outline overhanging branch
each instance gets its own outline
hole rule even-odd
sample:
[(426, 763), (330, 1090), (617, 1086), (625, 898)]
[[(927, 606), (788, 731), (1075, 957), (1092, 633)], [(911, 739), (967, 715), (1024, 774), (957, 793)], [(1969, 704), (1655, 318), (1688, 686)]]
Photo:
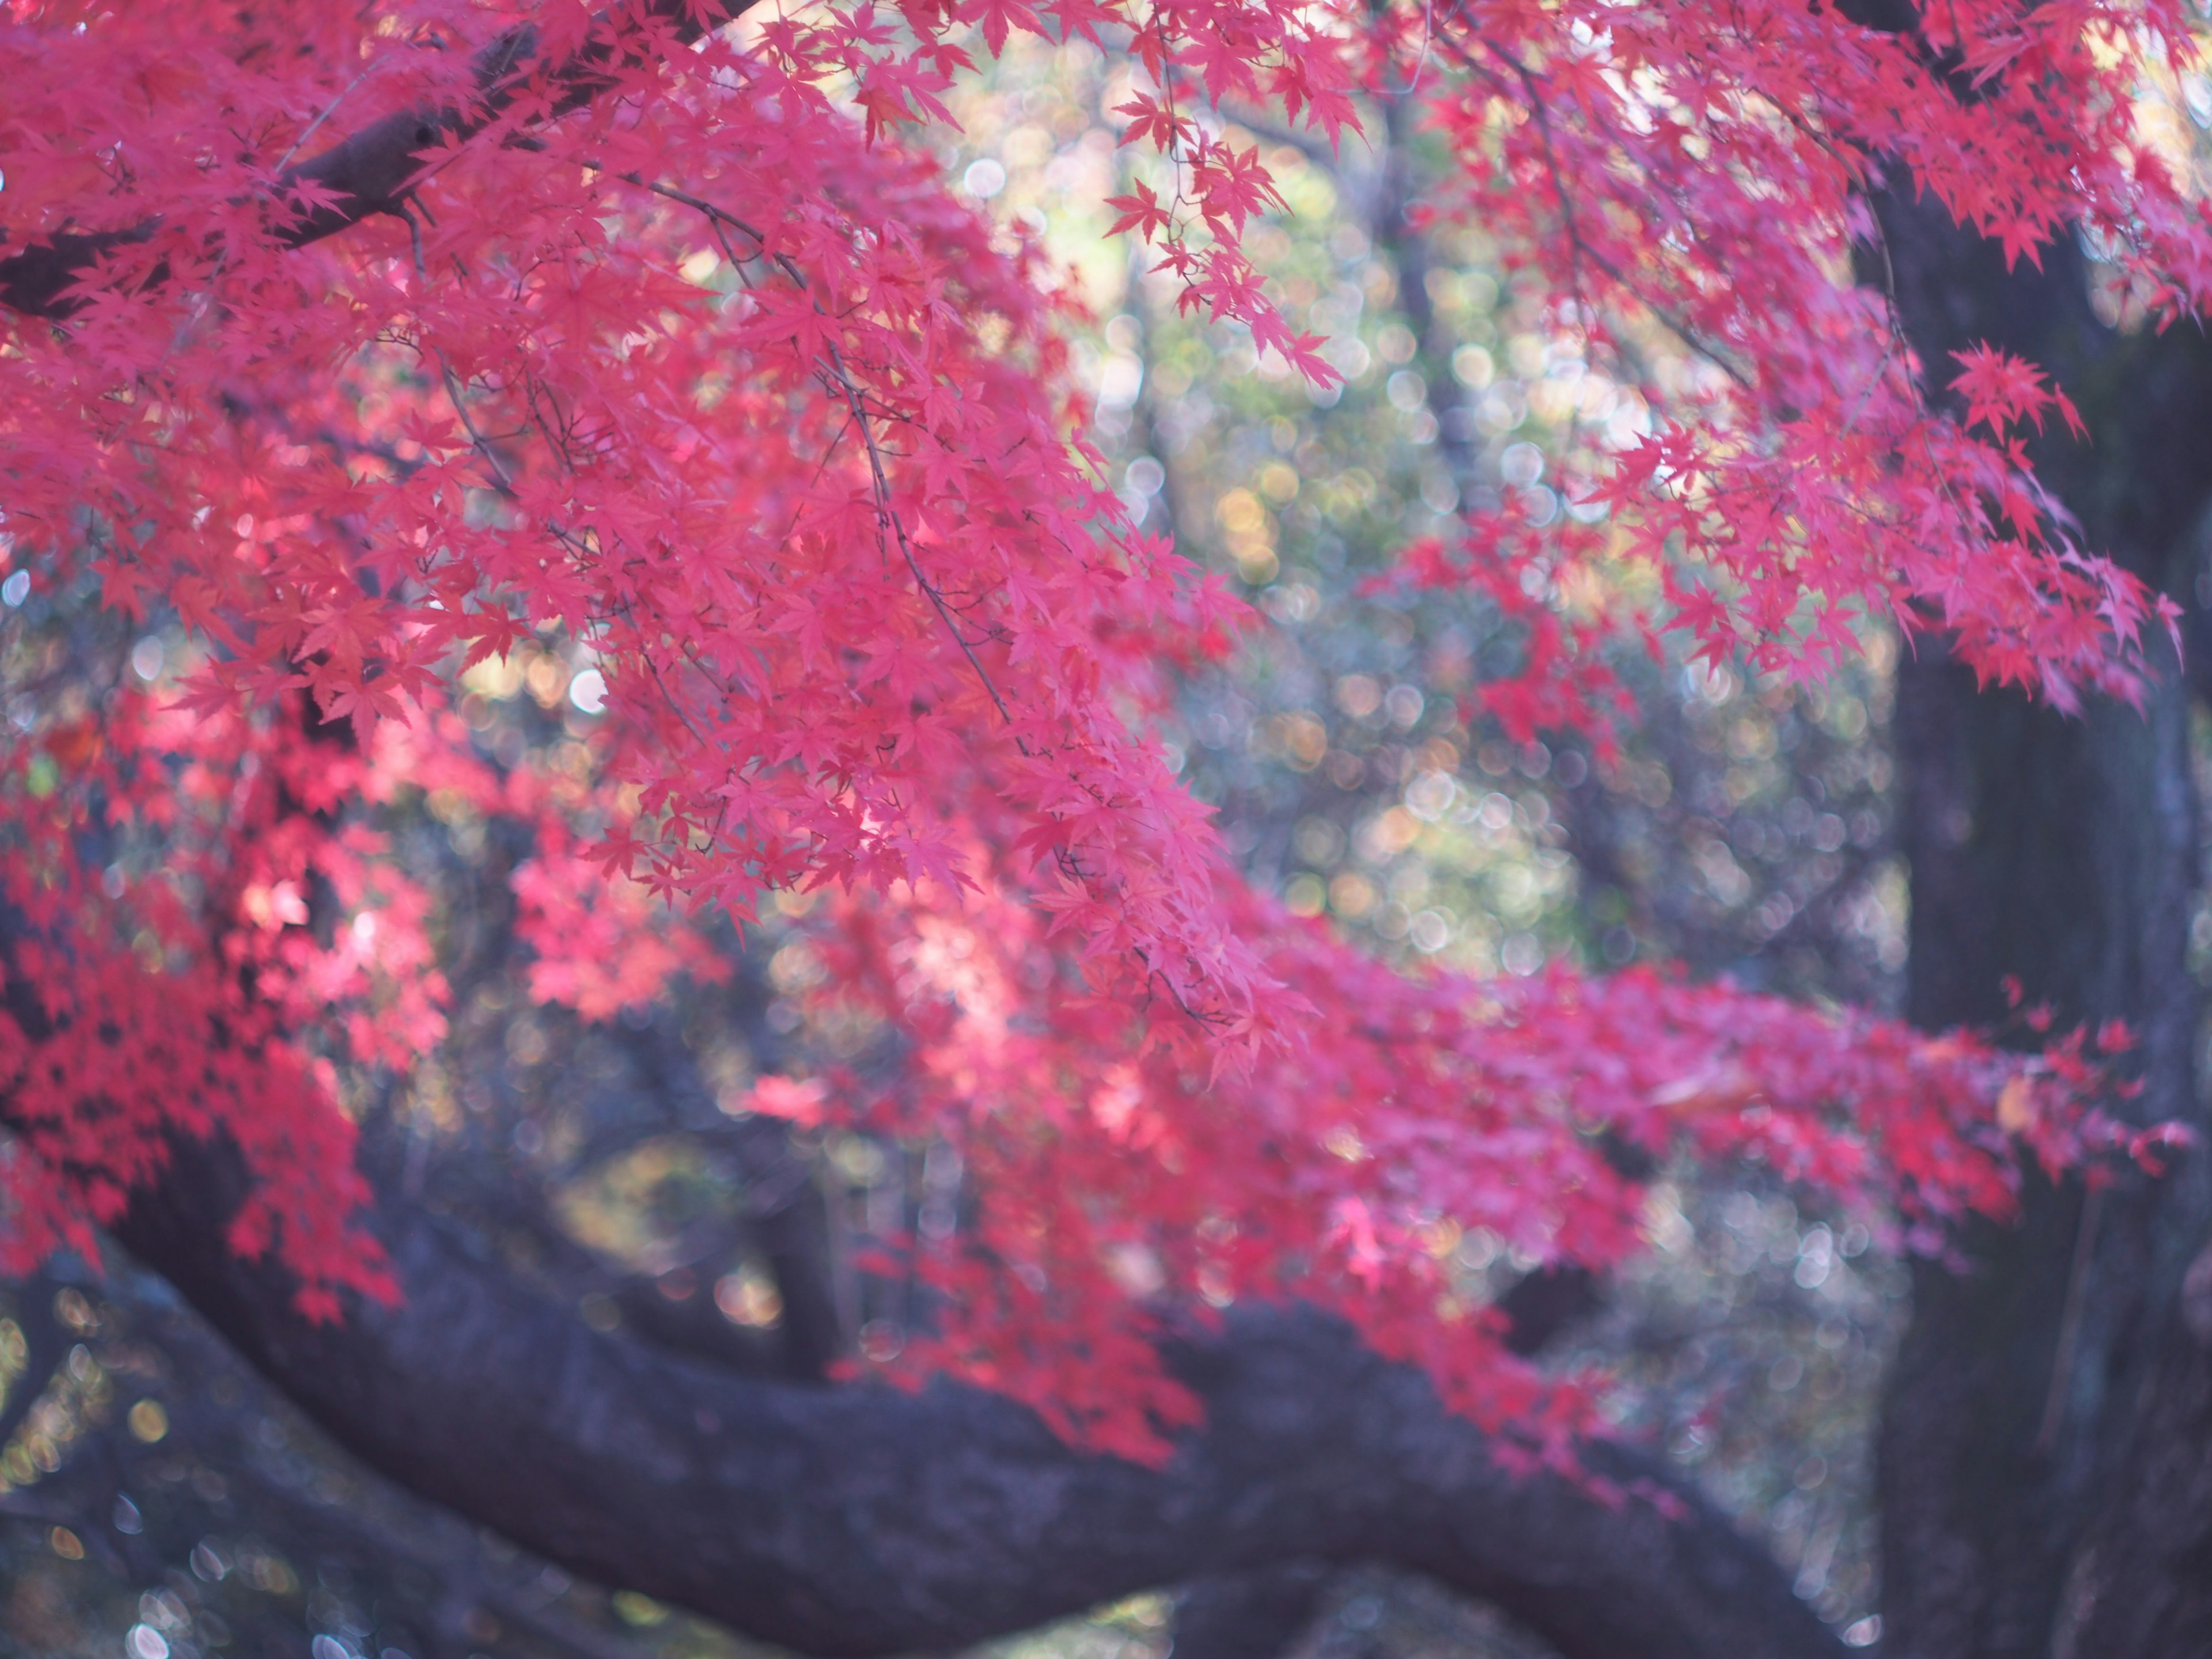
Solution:
[[(612, 10), (597, 18), (591, 45), (556, 63), (538, 56), (537, 30), (526, 25), (507, 30), (478, 52), (471, 66), (475, 96), (466, 103), (395, 112), (281, 173), (270, 198), (275, 240), (287, 248), (301, 247), (337, 234), (371, 216), (393, 213), (418, 181), (433, 155), (482, 132), (533, 85), (552, 93), (551, 116), (580, 107), (612, 84), (611, 69), (624, 23)], [(132, 227), (97, 234), (64, 233), (0, 260), (0, 303), (26, 315), (61, 319), (82, 303), (70, 290), (109, 253), (151, 240), (161, 222), (151, 217)], [(705, 8), (679, 0), (647, 0), (641, 9), (687, 43), (708, 32), (697, 15)], [(720, 0), (711, 8), (719, 25), (743, 13), (753, 0)], [(303, 185), (315, 205), (301, 210)]]

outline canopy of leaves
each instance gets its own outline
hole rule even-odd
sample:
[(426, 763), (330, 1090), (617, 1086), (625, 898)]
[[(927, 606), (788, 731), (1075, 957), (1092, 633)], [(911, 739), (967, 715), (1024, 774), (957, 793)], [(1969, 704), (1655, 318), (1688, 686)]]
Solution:
[[(0, 760), (11, 1004), (0, 1021), (13, 1262), (90, 1243), (181, 1133), (233, 1135), (258, 1180), (234, 1243), (284, 1254), (316, 1310), (386, 1285), (345, 1215), (358, 1197), (341, 1077), (396, 1077), (444, 1038), (450, 1003), (425, 896), (374, 810), (404, 798), (529, 823), (535, 845), (512, 886), (538, 999), (601, 1018), (648, 1001), (672, 975), (724, 972), (698, 920), (813, 902), (789, 990), (815, 1020), (864, 1034), (849, 1063), (760, 1080), (738, 1106), (957, 1151), (975, 1196), (956, 1224), (896, 1242), (943, 1315), (884, 1364), (951, 1370), (1014, 1393), (1099, 1447), (1151, 1457), (1191, 1408), (1152, 1349), (1160, 1308), (1292, 1292), (1335, 1307), (1533, 1456), (1564, 1457), (1590, 1397), (1509, 1354), (1497, 1316), (1453, 1294), (1453, 1246), (1478, 1228), (1531, 1261), (1612, 1265), (1636, 1250), (1649, 1156), (1747, 1157), (1830, 1194), (1893, 1196), (1913, 1222), (2009, 1204), (2012, 1132), (2069, 1158), (2107, 1132), (2071, 1109), (2094, 1078), (2078, 1040), (2033, 1060), (1651, 970), (1477, 977), (1389, 966), (1246, 881), (1163, 744), (1182, 683), (1260, 623), (1109, 489), (1065, 343), (1075, 302), (1044, 253), (955, 196), (932, 153), (956, 79), (1019, 33), (1088, 40), (1125, 80), (1128, 189), (1110, 204), (1176, 305), (1328, 393), (1345, 370), (1286, 318), (1249, 250), (1287, 196), (1231, 114), (1349, 146), (1357, 93), (1419, 100), (1454, 182), (1407, 219), (1475, 222), (1547, 298), (1544, 325), (1645, 411), (1415, 544), (1377, 581), (1478, 597), (1516, 642), (1516, 660), (1465, 694), (1515, 744), (1572, 732), (1613, 765), (1625, 701), (1613, 647), (1683, 630), (1702, 661), (1783, 681), (1831, 673), (1870, 625), (1947, 629), (1984, 675), (2069, 701), (2137, 685), (2161, 602), (2071, 537), (2029, 469), (2025, 431), (2070, 411), (2031, 368), (1984, 349), (1953, 366), (1915, 362), (1853, 251), (1881, 260), (1869, 190), (1922, 190), (2024, 258), (2079, 225), (2100, 237), (2160, 315), (2198, 307), (2212, 275), (2204, 216), (2137, 117), (2135, 94), (2191, 58), (2180, 9), (1971, 2), (1893, 31), (1798, 4), (1343, 6), (866, 4), (787, 10), (554, 4), (12, 9), (0, 38), (0, 477), (12, 608), (84, 622), (42, 644), (56, 694), (26, 686)], [(559, 756), (504, 754), (457, 708), (456, 686), (526, 656), (569, 674), (574, 726)], [(191, 641), (184, 673), (128, 672), (117, 644), (163, 611)], [(1258, 563), (1259, 502), (1219, 515)]]

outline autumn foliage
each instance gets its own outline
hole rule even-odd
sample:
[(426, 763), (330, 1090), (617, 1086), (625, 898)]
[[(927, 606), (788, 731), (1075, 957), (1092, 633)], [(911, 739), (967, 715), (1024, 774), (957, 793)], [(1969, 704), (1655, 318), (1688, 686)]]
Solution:
[[(2017, 1135), (2074, 1158), (2100, 1133), (2075, 1110), (2095, 1070), (2079, 1042), (2033, 1059), (1649, 973), (1481, 981), (1385, 969), (1241, 881), (1153, 735), (1184, 667), (1222, 656), (1254, 619), (1103, 489), (1062, 340), (1069, 307), (1041, 252), (952, 196), (927, 149), (950, 82), (1018, 32), (1086, 38), (1136, 66), (1125, 132), (1144, 180), (1114, 209), (1195, 308), (1322, 381), (1335, 373), (1275, 308), (1240, 239), (1279, 203), (1239, 110), (1354, 145), (1364, 99), (1417, 97), (1456, 168), (1427, 211), (1479, 219), (1627, 380), (1639, 331), (1671, 333), (1696, 372), (1639, 385), (1654, 423), (1566, 487), (1588, 510), (1540, 526), (1507, 507), (1407, 553), (1396, 579), (1490, 592), (1522, 633), (1522, 670), (1474, 700), (1513, 736), (1569, 726), (1602, 746), (1626, 708), (1607, 653), (1684, 629), (1699, 656), (1778, 677), (1820, 675), (1875, 624), (1947, 634), (1982, 674), (2061, 702), (2137, 687), (2168, 605), (2074, 539), (2029, 465), (2027, 434), (2073, 412), (2033, 368), (1993, 351), (1919, 363), (1891, 316), (1871, 191), (1923, 191), (2025, 260), (2061, 235), (2095, 234), (2139, 310), (2163, 319), (2203, 306), (2212, 231), (2139, 109), (2196, 50), (2179, 5), (1966, 0), (1892, 20), (1806, 0), (1306, 4), (1194, 0), (718, 7), (715, 3), (15, 4), (0, 13), (0, 492), (9, 565), (40, 595), (137, 623), (167, 606), (198, 645), (191, 672), (153, 687), (96, 653), (0, 732), (9, 1002), (0, 1021), (9, 1265), (89, 1240), (159, 1169), (168, 1133), (233, 1135), (258, 1182), (234, 1243), (281, 1252), (319, 1311), (389, 1286), (362, 1234), (339, 1073), (400, 1073), (441, 1040), (447, 1002), (422, 893), (398, 872), (368, 807), (441, 790), (532, 825), (537, 851), (514, 883), (539, 997), (602, 1018), (722, 965), (683, 919), (810, 890), (824, 973), (807, 995), (901, 1034), (899, 1074), (764, 1081), (757, 1108), (958, 1147), (974, 1196), (959, 1227), (905, 1243), (947, 1312), (901, 1359), (1009, 1389), (1099, 1446), (1146, 1455), (1190, 1408), (1150, 1346), (1161, 1309), (1290, 1292), (1325, 1302), (1532, 1453), (1557, 1452), (1586, 1420), (1587, 1395), (1508, 1356), (1493, 1314), (1453, 1303), (1438, 1263), (1476, 1225), (1538, 1260), (1612, 1264), (1638, 1248), (1641, 1152), (1753, 1159), (1842, 1199), (1889, 1198), (1911, 1225), (2008, 1205)], [(482, 753), (450, 706), (457, 675), (530, 639), (556, 639), (602, 678), (582, 776)]]

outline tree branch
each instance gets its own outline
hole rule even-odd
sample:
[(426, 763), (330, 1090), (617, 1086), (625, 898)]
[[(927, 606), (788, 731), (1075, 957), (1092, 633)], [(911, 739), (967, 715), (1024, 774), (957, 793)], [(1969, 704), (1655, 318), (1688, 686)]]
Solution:
[[(244, 1176), (228, 1149), (183, 1145), (167, 1180), (137, 1201), (118, 1235), (325, 1429), (374, 1468), (584, 1575), (637, 1589), (810, 1653), (859, 1656), (964, 1644), (1153, 1586), (1285, 1562), (1381, 1560), (1424, 1572), (1512, 1612), (1572, 1659), (1839, 1655), (1841, 1649), (1760, 1550), (1695, 1498), (1678, 1522), (1638, 1499), (1612, 1508), (1562, 1479), (1504, 1474), (1472, 1426), (1444, 1412), (1425, 1380), (1361, 1348), (1345, 1327), (1304, 1307), (1238, 1310), (1218, 1335), (1184, 1342), (1173, 1360), (1206, 1405), (1207, 1422), (1161, 1471), (1071, 1450), (1023, 1407), (979, 1390), (939, 1382), (915, 1395), (868, 1386), (821, 1389), (736, 1376), (590, 1331), (567, 1310), (465, 1255), (427, 1216), (388, 1205), (373, 1218), (405, 1291), (396, 1310), (356, 1304), (342, 1324), (315, 1326), (299, 1317), (280, 1272), (232, 1255), (223, 1239)], [(1657, 1476), (1632, 1452), (1599, 1445), (1593, 1466), (1622, 1482)]]
[[(626, 21), (612, 9), (596, 18), (590, 46), (556, 63), (538, 57), (536, 29), (525, 24), (504, 32), (478, 52), (471, 66), (476, 95), (465, 104), (418, 107), (386, 117), (280, 174), (268, 200), (276, 241), (288, 248), (300, 247), (343, 231), (373, 216), (392, 214), (421, 179), (433, 154), (481, 133), (538, 80), (555, 94), (548, 116), (556, 117), (581, 106), (614, 82), (611, 69)], [(111, 252), (150, 240), (161, 223), (158, 216), (125, 228), (94, 234), (62, 233), (0, 261), (0, 304), (28, 316), (64, 319), (83, 303), (71, 289)], [(641, 9), (687, 44), (709, 32), (686, 0), (647, 0)], [(720, 0), (711, 8), (719, 23), (733, 20), (754, 0)], [(312, 186), (314, 206), (301, 208), (301, 186)]]

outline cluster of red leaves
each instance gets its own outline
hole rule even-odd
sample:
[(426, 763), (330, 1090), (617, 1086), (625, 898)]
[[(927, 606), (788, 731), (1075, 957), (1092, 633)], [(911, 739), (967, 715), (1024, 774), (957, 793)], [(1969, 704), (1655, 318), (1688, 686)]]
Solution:
[[(1448, 210), (1479, 212), (1601, 338), (1608, 314), (1662, 321), (1722, 367), (1649, 396), (1661, 428), (1589, 484), (1613, 517), (1545, 532), (1507, 518), (1413, 563), (1421, 580), (1478, 580), (1528, 626), (1529, 672), (1492, 699), (1509, 724), (1602, 724), (1620, 708), (1598, 657), (1610, 628), (1692, 627), (1706, 654), (1808, 672), (1847, 648), (1859, 610), (1947, 626), (1991, 678), (2126, 690), (2151, 598), (2065, 538), (2011, 432), (2049, 403), (2031, 373), (1984, 354), (1961, 387), (1983, 437), (1925, 410), (1880, 297), (1839, 278), (1878, 167), (1893, 167), (2023, 252), (2080, 219), (2192, 305), (2212, 276), (2202, 217), (2130, 135), (2129, 76), (2187, 45), (2179, 11), (1966, 0), (1915, 35), (1883, 35), (1786, 2), (1431, 5), (1417, 16), (1245, 0), (835, 4), (701, 34), (707, 5), (219, 4), (111, 11), (16, 0), (0, 25), (3, 246), (120, 230), (62, 325), (15, 319), (0, 336), (0, 500), (13, 562), (62, 597), (96, 577), (107, 607), (137, 619), (158, 597), (211, 649), (182, 699), (151, 714), (118, 691), (88, 728), (34, 714), (0, 790), (16, 985), (37, 988), (4, 1027), (15, 1250), (82, 1242), (158, 1164), (164, 1134), (227, 1127), (261, 1180), (240, 1244), (282, 1249), (313, 1300), (383, 1281), (341, 1218), (358, 1194), (320, 1057), (400, 1067), (443, 1031), (421, 895), (397, 873), (368, 810), (404, 787), (442, 791), (538, 824), (541, 857), (517, 881), (540, 995), (602, 1016), (707, 961), (696, 944), (653, 940), (641, 890), (744, 915), (771, 889), (833, 890), (829, 990), (905, 1034), (915, 1076), (897, 1091), (804, 1094), (890, 1133), (950, 1139), (975, 1180), (975, 1224), (916, 1258), (954, 1297), (924, 1357), (1032, 1399), (1097, 1443), (1144, 1454), (1188, 1407), (1150, 1357), (1153, 1297), (1302, 1292), (1341, 1305), (1386, 1350), (1427, 1363), (1457, 1402), (1549, 1455), (1583, 1413), (1506, 1358), (1488, 1316), (1449, 1303), (1436, 1242), (1480, 1224), (1539, 1257), (1611, 1262), (1635, 1244), (1638, 1196), (1605, 1141), (1757, 1158), (1835, 1193), (1893, 1192), (1929, 1217), (2005, 1207), (2011, 1156), (1994, 1122), (2008, 1087), (2075, 1090), (2067, 1069), (1653, 976), (1498, 985), (1397, 977), (1244, 890), (1146, 732), (1180, 665), (1226, 648), (1237, 607), (1162, 544), (1130, 531), (1083, 446), (1038, 257), (952, 200), (902, 128), (935, 120), (969, 33), (1080, 33), (1133, 58), (1150, 85), (1124, 111), (1174, 181), (1116, 204), (1204, 307), (1321, 375), (1238, 246), (1273, 185), (1206, 109), (1227, 99), (1338, 130), (1361, 73), (1396, 74), (1419, 33), (1437, 125), (1467, 165)], [(591, 650), (608, 686), (591, 788), (489, 768), (441, 704), (451, 676), (545, 627)], [(535, 58), (429, 166), (405, 209), (298, 249), (285, 228), (335, 198), (277, 180), (294, 157), (401, 109), (471, 106), (471, 49), (527, 14)], [(1562, 616), (1575, 576), (1626, 558), (1661, 569), (1667, 609), (1626, 618)], [(2014, 1116), (2056, 1158), (2084, 1131), (2056, 1102)], [(1955, 57), (1982, 82), (1970, 111), (1936, 66)], [(586, 62), (590, 95), (529, 66)], [(136, 836), (144, 870), (93, 849)]]
[[(0, 1076), (9, 1133), (0, 1183), (8, 1206), (0, 1271), (25, 1273), (58, 1248), (99, 1257), (92, 1229), (115, 1219), (167, 1160), (170, 1136), (225, 1131), (239, 1147), (251, 1183), (230, 1241), (244, 1255), (276, 1250), (301, 1273), (301, 1305), (319, 1317), (336, 1315), (341, 1289), (390, 1296), (380, 1254), (351, 1219), (368, 1191), (353, 1167), (353, 1123), (331, 1106), (336, 1081), (330, 1058), (299, 1047), (294, 1033), (331, 1012), (364, 1058), (403, 1062), (443, 1034), (420, 933), (420, 895), (377, 860), (374, 838), (356, 828), (340, 836), (301, 833), (302, 804), (361, 780), (293, 720), (287, 744), (234, 719), (182, 729), (140, 695), (118, 688), (106, 698), (100, 723), (80, 720), (11, 738), (0, 759), (0, 795), (7, 832), (6, 1006), (0, 1010)], [(303, 895), (319, 880), (350, 896), (351, 921), (325, 949), (315, 947)], [(161, 848), (161, 868), (144, 868), (147, 846)], [(210, 930), (210, 915), (238, 924)]]
[[(1871, 194), (1929, 195), (2019, 261), (2078, 229), (2098, 237), (2164, 318), (2200, 308), (2212, 289), (2207, 213), (2138, 127), (2138, 97), (2197, 61), (2191, 18), (2178, 3), (2023, 5), (2003, 0), (1927, 8), (1905, 31), (1871, 28), (1802, 0), (1670, 0), (1626, 9), (1594, 0), (1537, 6), (1464, 0), (1437, 9), (1425, 48), (1450, 65), (1432, 84), (1431, 123), (1462, 163), (1448, 211), (1480, 222), (1560, 301), (1560, 321), (1601, 357), (1631, 329), (1664, 329), (1696, 360), (1670, 382), (1639, 379), (1655, 428), (1621, 453), (1570, 470), (1565, 489), (1609, 515), (1537, 532), (1507, 521), (1470, 540), (1460, 562), (1536, 574), (1553, 600), (1620, 590), (1602, 577), (1625, 562), (1658, 571), (1664, 605), (1590, 618), (1629, 633), (1686, 629), (1702, 657), (1791, 676), (1816, 675), (1851, 651), (1861, 616), (1948, 632), (1985, 680), (2027, 686), (2069, 708), (2087, 687), (2130, 696), (2141, 682), (2144, 627), (2175, 617), (2171, 603), (2070, 538), (2067, 520), (2036, 484), (2021, 438), (2054, 405), (2079, 434), (2076, 416), (2029, 367), (1984, 346), (1954, 365), (1917, 362), (1881, 289), (1848, 281), (1855, 254), (1881, 272), (1890, 264)], [(1577, 654), (1532, 636), (1524, 677), (1542, 685), (1576, 671)], [(1964, 427), (1927, 402), (1954, 388), (1966, 413)]]
[(894, 904), (846, 895), (817, 926), (825, 971), (808, 997), (823, 1016), (895, 1024), (912, 1052), (890, 1087), (840, 1075), (757, 1086), (757, 1109), (955, 1149), (973, 1177), (974, 1212), (957, 1231), (908, 1237), (881, 1269), (944, 1291), (939, 1328), (911, 1342), (891, 1371), (913, 1380), (946, 1369), (1028, 1400), (1068, 1433), (1133, 1457), (1157, 1456), (1192, 1406), (1154, 1350), (1161, 1312), (1294, 1294), (1338, 1309), (1384, 1352), (1425, 1365), (1455, 1404), (1528, 1456), (1565, 1461), (1599, 1402), (1583, 1379), (1548, 1377), (1506, 1351), (1501, 1319), (1470, 1296), (1454, 1249), (1477, 1228), (1524, 1261), (1607, 1270), (1643, 1249), (1645, 1173), (1679, 1157), (1749, 1163), (1846, 1206), (1883, 1194), (1901, 1218), (1891, 1244), (1938, 1250), (1946, 1221), (2011, 1212), (2022, 1143), (2052, 1169), (2141, 1146), (2082, 1105), (2128, 1036), (2106, 1032), (2101, 1056), (2077, 1032), (2028, 1060), (1964, 1034), (1933, 1040), (1903, 1025), (1640, 969), (1595, 980), (1559, 969), (1524, 981), (1407, 975), (1347, 951), (1321, 923), (1296, 923), (1273, 902), (1242, 890), (1231, 902), (1286, 999), (1308, 1012), (1298, 1037), (1232, 1066), (1179, 1021), (1152, 1019), (1111, 999), (1036, 994), (1066, 975), (1047, 923), (994, 884), (982, 894), (930, 889)]
[(446, 1038), (450, 993), (434, 957), (431, 895), (400, 867), (375, 809), (428, 799), (433, 810), (504, 816), (532, 825), (539, 849), (512, 875), (533, 996), (598, 1019), (653, 1001), (678, 972), (707, 983), (729, 968), (694, 929), (669, 927), (665, 908), (573, 850), (624, 821), (622, 799), (592, 782), (535, 763), (502, 775), (472, 753), (463, 722), (434, 700), (375, 726), (365, 749), (350, 725), (315, 720), (295, 696), (251, 720), (118, 686), (101, 700), (101, 715), (11, 733), (0, 758), (0, 818), (9, 834), (8, 911), (0, 919), (9, 998), (0, 1008), (0, 1079), (12, 1140), (0, 1176), (9, 1208), (0, 1272), (24, 1272), (57, 1248), (98, 1257), (92, 1229), (118, 1216), (133, 1190), (161, 1170), (171, 1134), (227, 1133), (242, 1152), (250, 1188), (231, 1241), (245, 1255), (275, 1251), (301, 1275), (301, 1305), (319, 1317), (337, 1314), (340, 1290), (391, 1294), (380, 1252), (351, 1221), (368, 1192), (353, 1168), (354, 1129), (340, 1103), (339, 1069), (400, 1075)]

